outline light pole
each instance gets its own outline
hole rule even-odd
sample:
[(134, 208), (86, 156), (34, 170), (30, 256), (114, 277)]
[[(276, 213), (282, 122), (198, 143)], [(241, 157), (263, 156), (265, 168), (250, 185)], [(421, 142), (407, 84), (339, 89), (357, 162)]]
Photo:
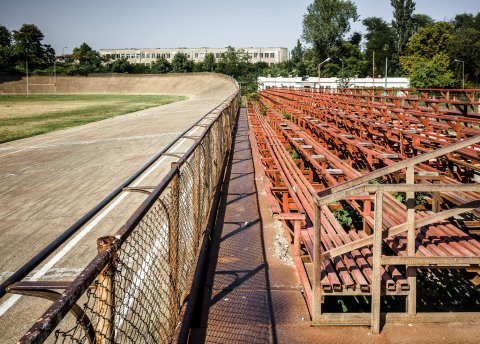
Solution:
[(386, 57), (385, 64), (385, 88), (387, 88), (388, 71), (388, 57)]
[(321, 76), (321, 65), (322, 65), (327, 62), (331, 60), (330, 56), (329, 58), (325, 59), (325, 60), (318, 64), (318, 73), (319, 83), (318, 81), (319, 90), (320, 92), (321, 84), (321, 80), (320, 82)]
[(464, 90), (465, 86), (465, 70), (464, 65), (465, 65), (464, 61), (456, 59), (453, 61), (457, 62), (462, 63), (462, 87)]
[(341, 61), (342, 68), (341, 66), (341, 73), (342, 77), (344, 76), (343, 71), (344, 73), (344, 60), (341, 58), (338, 59)]
[(62, 61), (64, 58), (64, 52), (65, 48), (69, 48), (65, 46), (63, 47), (62, 48)]

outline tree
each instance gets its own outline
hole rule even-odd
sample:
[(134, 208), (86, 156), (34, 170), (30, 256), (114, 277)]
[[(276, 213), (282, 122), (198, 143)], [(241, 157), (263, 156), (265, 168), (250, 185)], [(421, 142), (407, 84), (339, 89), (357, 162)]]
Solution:
[(11, 57), (12, 49), (11, 42), (12, 44), (12, 39), (10, 31), (4, 26), (0, 24), (0, 71), (5, 71), (9, 70), (13, 67), (12, 64), (12, 59)]
[(405, 47), (405, 55), (400, 58), (403, 69), (410, 75), (411, 81), (411, 85), (415, 87), (451, 87), (459, 84), (459, 78), (454, 78), (453, 67), (451, 63), (454, 60), (448, 55), (450, 47), (454, 41), (453, 28), (452, 24), (444, 22), (437, 22), (420, 29), (412, 37)]
[(479, 11), (476, 15), (470, 14), (465, 13), (463, 14), (456, 15), (453, 21), (454, 26), (454, 30), (457, 32), (461, 31), (463, 29), (472, 28), (480, 31), (480, 13)]
[(168, 73), (172, 71), (172, 66), (169, 61), (165, 58), (163, 57), (159, 57), (151, 66), (151, 73), (158, 74), (163, 74)]
[(430, 16), (429, 16), (425, 14), (413, 14), (412, 18), (413, 24), (413, 32), (416, 33), (419, 29), (427, 26), (435, 22), (434, 21)]
[(172, 71), (175, 73), (181, 73), (192, 72), (194, 67), (194, 63), (193, 60), (189, 60), (186, 54), (182, 53), (176, 53), (172, 60)]
[(220, 59), (217, 63), (216, 71), (236, 78), (243, 74), (243, 70), (242, 66), (249, 60), (247, 55), (246, 57), (244, 52), (235, 50), (232, 46), (228, 46), (226, 52), (222, 54)]
[[(451, 59), (455, 59), (464, 61), (465, 71), (465, 77), (466, 81), (475, 81), (475, 84), (478, 85), (478, 77), (480, 73), (480, 13), (476, 14), (478, 15), (466, 14), (457, 15), (453, 22), (454, 27), (453, 32), (454, 38), (449, 45), (449, 51)], [(457, 75), (461, 74), (462, 64), (456, 63)]]
[(291, 54), (291, 60), (290, 58), (291, 63), (296, 75), (305, 75), (306, 70), (303, 58), (304, 58), (304, 49), (299, 39), (298, 38), (296, 46), (292, 49)]
[(129, 73), (133, 72), (134, 68), (134, 66), (125, 58), (121, 59), (117, 59), (111, 64), (110, 65), (110, 71), (114, 73)]
[(371, 67), (373, 62), (373, 52), (375, 52), (375, 63), (377, 74), (381, 73), (385, 76), (386, 58), (389, 58), (392, 66), (392, 62), (395, 51), (395, 34), (391, 26), (381, 18), (375, 17), (370, 17), (363, 20), (363, 24), (367, 30), (365, 37), (367, 41), (366, 44), (365, 56), (369, 66)]
[(458, 80), (456, 80), (450, 66), (450, 59), (446, 53), (440, 52), (432, 58), (418, 58), (410, 65), (410, 86), (416, 88), (449, 88), (458, 86)]
[(307, 7), (307, 12), (304, 16), (303, 21), (303, 32), (302, 37), (306, 42), (311, 44), (317, 56), (317, 63), (325, 59), (330, 56), (335, 55), (337, 49), (344, 36), (350, 29), (350, 20), (356, 21), (358, 18), (357, 9), (354, 3), (348, 0), (314, 0), (314, 2)]
[(25, 24), (17, 31), (13, 31), (13, 37), (14, 41), (13, 50), (13, 54), (17, 62), (17, 67), (23, 69), (25, 62), (28, 62), (29, 68), (34, 69), (47, 67), (53, 64), (55, 57), (55, 52), (52, 47), (41, 43), (44, 37), (43, 33), (33, 24)]
[(206, 53), (203, 62), (203, 70), (209, 72), (213, 72), (215, 71), (216, 65), (215, 57), (213, 53)]
[(88, 44), (84, 42), (80, 46), (73, 49), (72, 54), (74, 59), (77, 60), (80, 65), (100, 66), (100, 61), (101, 61), (99, 53), (91, 48)]
[(397, 44), (397, 51), (400, 55), (402, 53), (409, 39), (414, 33), (414, 29), (413, 12), (415, 9), (415, 2), (412, 0), (391, 0), (391, 4), (394, 8), (392, 25), (394, 30), (396, 34)]
[(405, 51), (405, 55), (400, 58), (402, 66), (407, 73), (410, 73), (411, 64), (416, 60), (422, 58), (429, 59), (433, 59), (436, 54), (441, 53), (448, 53), (450, 45), (454, 39), (453, 32), (453, 28), (452, 24), (445, 22), (437, 22), (421, 29), (415, 34), (412, 37), (406, 46)]

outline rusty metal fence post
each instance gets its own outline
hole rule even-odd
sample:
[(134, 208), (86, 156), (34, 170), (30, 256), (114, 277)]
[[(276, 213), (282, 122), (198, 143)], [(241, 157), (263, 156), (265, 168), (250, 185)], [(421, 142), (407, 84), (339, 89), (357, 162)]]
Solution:
[[(415, 249), (416, 231), (414, 226), (415, 218), (415, 192), (407, 191), (406, 194), (407, 218), (407, 255), (413, 257), (415, 254)], [(411, 267), (407, 266), (407, 278), (409, 286), (409, 290), (407, 298), (407, 311), (409, 315), (416, 315), (416, 286), (417, 282), (416, 275), (416, 267)], [(407, 168), (406, 175), (406, 183), (412, 186), (415, 182), (414, 173), (414, 165), (412, 165)]]
[(315, 205), (314, 226), (314, 262), (313, 266), (314, 270), (313, 275), (313, 320), (315, 321), (320, 319), (322, 310), (322, 298), (321, 275), (321, 226), (322, 213), (320, 205)]
[(169, 332), (172, 334), (176, 325), (176, 314), (171, 314), (178, 309), (178, 263), (178, 247), (179, 225), (179, 201), (180, 195), (179, 178), (180, 180), (178, 165), (177, 163), (172, 163), (172, 169), (175, 169), (175, 175), (171, 182), (171, 206), (170, 213), (171, 219), (168, 228), (168, 235), (169, 259), (168, 257), (170, 274), (169, 277), (169, 313)]
[(383, 192), (381, 190), (375, 194), (374, 213), (375, 219), (374, 217), (373, 250), (373, 276), (371, 293), (372, 297), (371, 304), (371, 323), (372, 333), (376, 334), (380, 333), (381, 319), (381, 284), (382, 278), (381, 274), (382, 238), (383, 208)]
[[(98, 276), (95, 293), (96, 295), (96, 312), (99, 318), (95, 331), (95, 342), (103, 344), (112, 343), (114, 342), (113, 334), (114, 316), (115, 312), (114, 305), (114, 284), (115, 266), (116, 254), (113, 254), (111, 262), (105, 266), (105, 267)], [(112, 236), (97, 238), (97, 249), (99, 253), (110, 250), (115, 239), (116, 238)]]

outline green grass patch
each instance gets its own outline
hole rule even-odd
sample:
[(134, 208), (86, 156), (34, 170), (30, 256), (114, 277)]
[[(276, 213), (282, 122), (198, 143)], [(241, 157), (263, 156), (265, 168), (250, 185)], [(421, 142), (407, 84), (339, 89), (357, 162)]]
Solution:
[(186, 97), (180, 96), (150, 95), (30, 95), (27, 99), (26, 95), (2, 95), (0, 99), (0, 143), (6, 142), (67, 128), (81, 125), (137, 111), (186, 99)]

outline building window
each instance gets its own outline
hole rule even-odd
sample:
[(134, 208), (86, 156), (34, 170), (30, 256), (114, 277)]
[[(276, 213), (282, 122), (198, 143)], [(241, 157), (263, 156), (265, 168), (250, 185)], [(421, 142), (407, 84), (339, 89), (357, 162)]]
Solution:
[(264, 54), (262, 53), (260, 53), (260, 58), (263, 58), (264, 56)]
[(200, 56), (198, 55), (200, 54), (196, 53), (194, 54), (195, 58), (198, 58)]
[(216, 53), (215, 56), (216, 58), (220, 58), (220, 53)]
[(168, 53), (164, 55), (166, 55), (166, 58), (170, 58), (172, 56), (170, 55), (172, 54)]
[(140, 54), (138, 52), (136, 55), (136, 58), (140, 58)]
[(116, 54), (116, 58), (120, 58), (120, 54)]
[(254, 54), (254, 58), (258, 58), (258, 53), (254, 53), (253, 56)]
[(275, 58), (275, 53), (270, 53), (270, 58)]
[(121, 54), (121, 57), (122, 59), (126, 57), (126, 55), (125, 54)]
[(126, 54), (126, 58), (129, 59), (130, 58), (130, 54)]
[(145, 58), (145, 53), (141, 53), (140, 56), (141, 58)]

